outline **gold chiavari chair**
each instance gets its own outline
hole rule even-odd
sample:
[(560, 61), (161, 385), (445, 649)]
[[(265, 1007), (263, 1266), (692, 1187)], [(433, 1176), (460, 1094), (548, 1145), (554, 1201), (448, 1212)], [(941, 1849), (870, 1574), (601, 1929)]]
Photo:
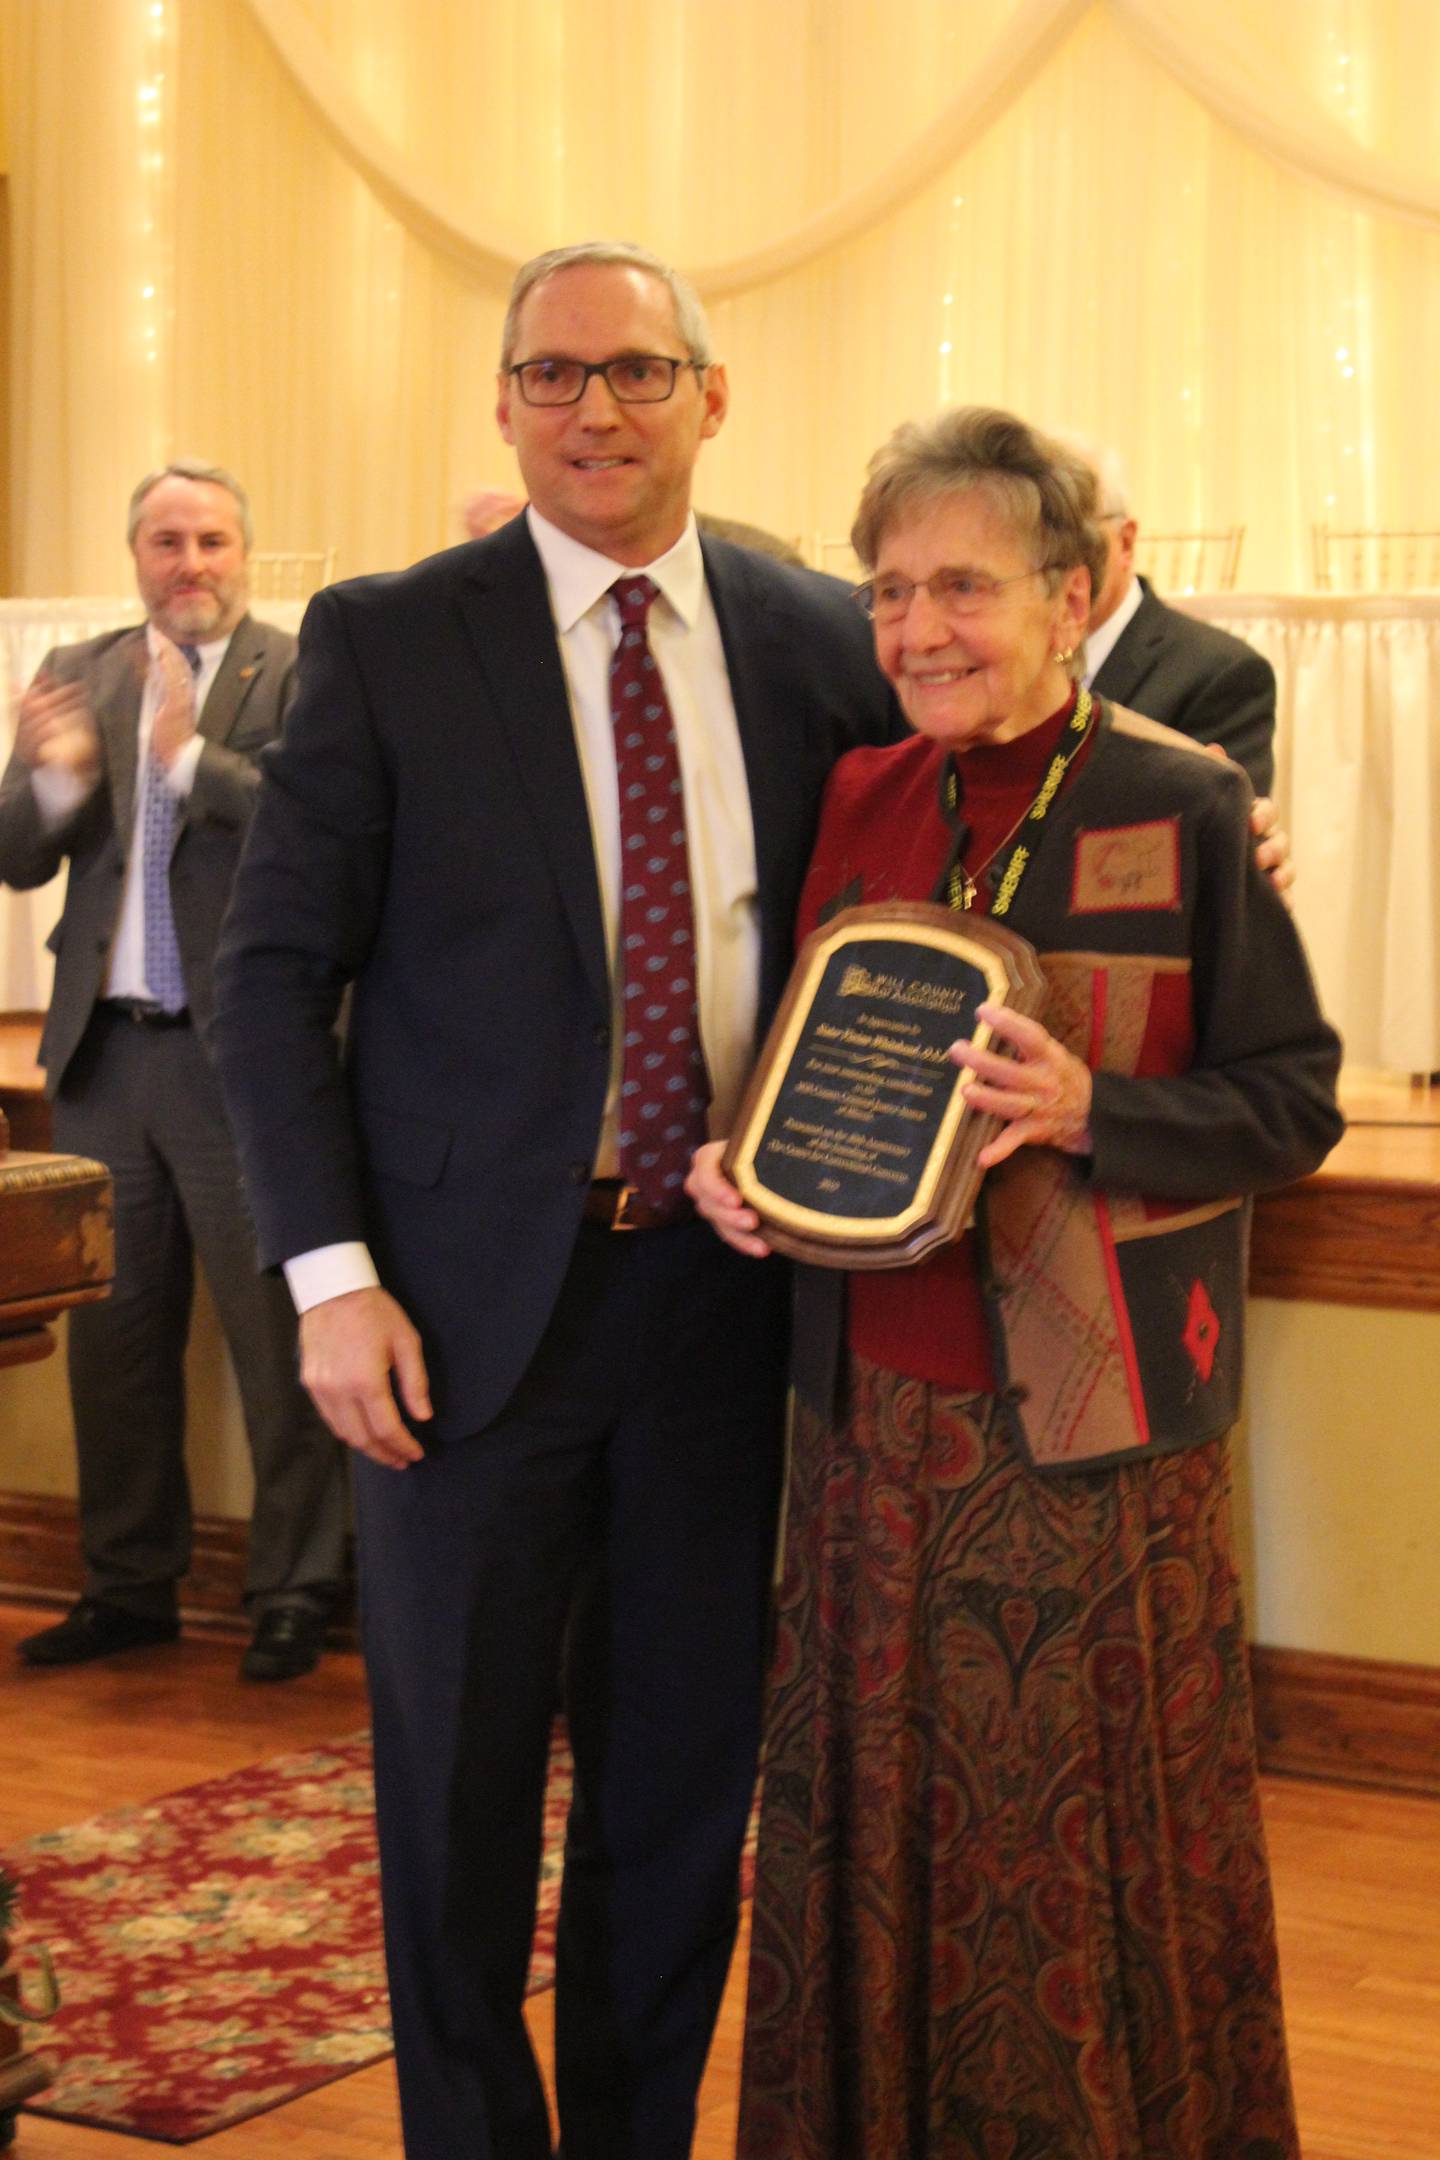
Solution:
[(337, 550), (330, 548), (316, 551), (253, 551), (249, 557), (250, 587), (254, 598), (277, 600), (304, 600), (333, 580)]
[(1164, 594), (1221, 592), (1234, 590), (1246, 528), (1243, 524), (1221, 529), (1156, 533), (1141, 529), (1135, 548), (1135, 568), (1153, 581)]
[(1382, 592), (1440, 589), (1440, 529), (1393, 529), (1379, 528), (1339, 530), (1317, 521), (1312, 528), (1315, 585), (1318, 591)]
[(853, 551), (848, 536), (832, 537), (817, 533), (811, 536), (808, 547), (803, 547), (802, 551), (812, 566), (853, 584), (860, 583), (865, 574)]

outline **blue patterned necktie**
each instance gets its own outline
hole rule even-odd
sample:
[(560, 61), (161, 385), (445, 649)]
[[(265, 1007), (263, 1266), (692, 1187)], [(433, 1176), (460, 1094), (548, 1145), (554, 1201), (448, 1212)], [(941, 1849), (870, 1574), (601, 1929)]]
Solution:
[[(187, 997), (170, 896), (169, 869), (180, 812), (180, 800), (168, 786), (163, 768), (152, 753), (147, 753), (142, 786), (142, 849), (144, 968), (149, 997), (167, 1014), (184, 1010)], [(196, 646), (181, 644), (178, 648), (197, 677), (201, 657)]]
[(625, 1023), (619, 1141), (621, 1178), (636, 1189), (649, 1225), (677, 1220), (690, 1211), (682, 1189), (692, 1150), (706, 1140), (709, 1090), (699, 1036), (693, 911), (682, 783), (669, 698), (648, 642), (647, 617), (658, 588), (647, 578), (633, 574), (611, 587), (622, 627), (609, 678), (620, 809), (621, 864), (621, 936)]

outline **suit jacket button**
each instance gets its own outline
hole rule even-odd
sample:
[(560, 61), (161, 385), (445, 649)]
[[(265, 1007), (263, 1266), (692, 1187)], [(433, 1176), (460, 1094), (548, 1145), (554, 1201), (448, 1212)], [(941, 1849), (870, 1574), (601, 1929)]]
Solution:
[(610, 1040), (610, 1029), (607, 1023), (598, 1023), (593, 1029), (593, 1040), (597, 1047), (603, 1048), (608, 1047)]
[(590, 1180), (590, 1167), (588, 1163), (582, 1162), (575, 1162), (570, 1165), (568, 1174), (572, 1183), (578, 1186), (588, 1184)]

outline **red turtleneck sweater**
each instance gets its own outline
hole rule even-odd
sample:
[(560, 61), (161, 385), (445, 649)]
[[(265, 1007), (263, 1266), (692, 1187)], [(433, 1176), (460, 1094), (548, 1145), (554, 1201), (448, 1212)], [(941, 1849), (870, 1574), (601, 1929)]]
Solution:
[[(798, 935), (804, 938), (838, 899), (848, 906), (892, 900), (945, 900), (938, 888), (954, 836), (939, 803), (947, 753), (929, 738), (917, 737), (898, 746), (853, 751), (837, 766), (828, 785), (816, 847), (800, 904)], [(850, 1347), (869, 1362), (959, 1391), (992, 1391), (996, 1384), (980, 1293), (973, 1231), (913, 1268), (852, 1273), (849, 1290)], [(1041, 725), (1009, 743), (975, 746), (956, 759), (958, 817), (970, 828), (963, 859), (979, 887), (973, 911), (988, 912), (994, 889), (986, 873), (991, 856), (1008, 857), (1007, 841), (1039, 790), (1076, 701), (1073, 696)], [(1068, 787), (1089, 751), (1091, 734), (1065, 776)]]

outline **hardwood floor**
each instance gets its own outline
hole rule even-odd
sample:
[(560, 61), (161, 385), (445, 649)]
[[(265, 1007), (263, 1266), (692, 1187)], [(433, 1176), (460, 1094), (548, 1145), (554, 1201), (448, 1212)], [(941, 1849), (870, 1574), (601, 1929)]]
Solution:
[[(1306, 2160), (1436, 2160), (1440, 2152), (1440, 1801), (1273, 1777), (1265, 1781), (1265, 1802), (1280, 1918), (1291, 2044)], [(242, 1687), (235, 1678), (237, 1644), (194, 1641), (69, 1672), (42, 1675), (17, 1666), (12, 1645), (45, 1615), (0, 1607), (0, 1844), (233, 1769), (259, 1758), (341, 1737), (365, 1723), (365, 1692), (358, 1657), (332, 1654), (315, 1675), (279, 1688)], [(191, 2148), (214, 2160), (399, 2160), (399, 2137), (391, 2066), (384, 2062)], [(705, 2086), (694, 2160), (731, 2160), (743, 1997), (743, 1957), (737, 1956)], [(22, 2114), (14, 2160), (155, 2160), (154, 2144)], [(530, 2019), (541, 2054), (549, 2053), (551, 1996), (533, 1998)]]

